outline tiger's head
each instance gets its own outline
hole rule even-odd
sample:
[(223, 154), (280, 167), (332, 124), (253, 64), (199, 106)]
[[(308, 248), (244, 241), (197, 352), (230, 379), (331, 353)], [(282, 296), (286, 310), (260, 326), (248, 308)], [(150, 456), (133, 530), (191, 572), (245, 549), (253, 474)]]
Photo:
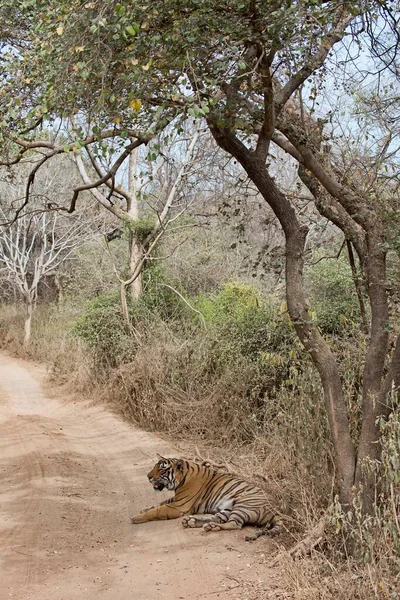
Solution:
[(181, 459), (171, 458), (165, 458), (159, 455), (159, 460), (148, 474), (148, 478), (153, 487), (157, 491), (161, 491), (165, 488), (172, 491), (177, 489), (183, 478), (185, 473), (185, 461)]

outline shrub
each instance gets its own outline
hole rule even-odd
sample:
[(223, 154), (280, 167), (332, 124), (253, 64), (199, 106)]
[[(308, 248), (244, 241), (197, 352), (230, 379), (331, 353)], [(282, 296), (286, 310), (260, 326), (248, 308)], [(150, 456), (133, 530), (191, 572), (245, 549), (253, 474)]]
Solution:
[(175, 321), (178, 325), (184, 325), (186, 318), (190, 318), (190, 310), (185, 303), (174, 290), (185, 296), (185, 292), (179, 282), (168, 276), (163, 265), (158, 261), (154, 260), (147, 263), (143, 273), (143, 294), (137, 306), (137, 311), (143, 315), (153, 316), (157, 315), (161, 319), (166, 322)]
[[(100, 295), (86, 303), (83, 314), (77, 319), (73, 327), (74, 333), (81, 339), (94, 351), (97, 362), (113, 367), (123, 364), (132, 360), (137, 349), (137, 341), (126, 326), (122, 313), (119, 292), (115, 291)], [(133, 303), (128, 300), (128, 307), (132, 324), (144, 334), (150, 323), (157, 319), (167, 323), (173, 320), (177, 323), (183, 322), (188, 309), (185, 304), (173, 290), (166, 285), (167, 278), (163, 269), (158, 263), (150, 263), (143, 273), (143, 294), (139, 301)]]
[(323, 260), (308, 268), (308, 274), (310, 285), (312, 307), (316, 314), (316, 318), (319, 326), (324, 333), (344, 333), (349, 331), (359, 322), (360, 314), (358, 301), (350, 267), (345, 257), (341, 256), (337, 259)]
[(249, 360), (263, 363), (274, 362), (276, 367), (282, 366), (286, 361), (293, 357), (291, 353), (299, 346), (284, 305), (280, 306), (277, 298), (271, 296), (266, 299), (262, 299), (258, 291), (248, 284), (228, 283), (223, 286), (219, 292), (210, 298), (200, 297), (195, 304), (203, 315), (211, 336), (216, 344), (221, 362), (230, 363), (239, 356)]
[(89, 346), (94, 352), (96, 361), (113, 367), (131, 360), (135, 352), (136, 342), (127, 329), (123, 319), (119, 295), (117, 292), (100, 295), (87, 303), (83, 313), (75, 322), (73, 326), (73, 332)]

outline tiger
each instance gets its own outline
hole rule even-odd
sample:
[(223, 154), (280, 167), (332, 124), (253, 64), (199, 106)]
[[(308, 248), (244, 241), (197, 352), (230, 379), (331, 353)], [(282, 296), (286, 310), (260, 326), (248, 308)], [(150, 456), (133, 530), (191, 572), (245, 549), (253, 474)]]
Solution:
[[(251, 535), (246, 536), (246, 541), (251, 541), (268, 533), (275, 535), (282, 529), (282, 522), (270, 508), (266, 495), (263, 490), (233, 475), (218, 470), (207, 463), (200, 464), (192, 461), (178, 458), (166, 458), (159, 455), (159, 459), (147, 476), (154, 489), (159, 492), (165, 489), (176, 492), (174, 496), (163, 502), (158, 506), (144, 510), (130, 519), (133, 524), (141, 524), (149, 521), (182, 518), (183, 528), (201, 528), (205, 531), (240, 530), (246, 524), (262, 526)], [(208, 515), (202, 517), (192, 515)]]

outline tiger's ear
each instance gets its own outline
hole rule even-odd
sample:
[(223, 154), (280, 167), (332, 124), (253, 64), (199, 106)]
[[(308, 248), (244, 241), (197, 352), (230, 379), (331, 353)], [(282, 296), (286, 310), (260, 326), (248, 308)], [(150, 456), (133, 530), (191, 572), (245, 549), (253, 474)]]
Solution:
[(176, 468), (178, 471), (182, 471), (183, 467), (183, 460), (177, 460), (176, 464)]
[(165, 457), (164, 457), (158, 453), (156, 453), (157, 456), (159, 460), (166, 460)]

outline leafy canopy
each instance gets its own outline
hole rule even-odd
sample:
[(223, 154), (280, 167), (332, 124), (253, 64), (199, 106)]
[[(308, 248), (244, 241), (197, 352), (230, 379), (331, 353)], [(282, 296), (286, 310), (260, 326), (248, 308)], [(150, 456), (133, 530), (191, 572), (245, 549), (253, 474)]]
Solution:
[[(281, 87), (296, 73), (302, 69), (321, 42), (337, 24), (339, 18), (357, 11), (358, 2), (279, 1), (227, 0), (218, 3), (213, 0), (169, 0), (166, 4), (126, 0), (115, 1), (97, 0), (82, 3), (77, 0), (4, 0), (0, 12), (2, 49), (0, 56), (0, 87), (1, 126), (17, 133), (30, 127), (41, 118), (55, 122), (75, 115), (79, 122), (90, 126), (93, 132), (114, 123), (122, 132), (135, 126), (150, 127), (157, 119), (170, 117), (177, 111), (197, 117), (208, 114), (213, 106), (222, 103), (225, 119), (229, 119), (228, 100), (218, 95), (223, 88), (234, 83), (242, 101), (239, 114), (234, 115), (237, 121), (243, 120), (242, 126), (248, 126), (246, 119), (250, 104), (262, 106), (262, 84), (256, 70), (260, 60), (270, 53), (274, 60), (276, 80)], [(12, 23), (18, 23), (18, 27), (13, 29)]]

